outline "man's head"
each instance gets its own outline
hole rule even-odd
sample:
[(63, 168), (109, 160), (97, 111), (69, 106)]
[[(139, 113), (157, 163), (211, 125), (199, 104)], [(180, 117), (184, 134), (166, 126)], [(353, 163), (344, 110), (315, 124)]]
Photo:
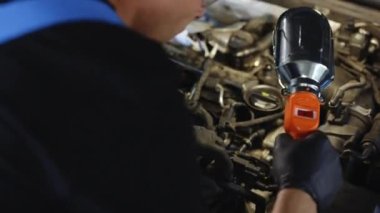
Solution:
[(178, 33), (182, 31), (188, 23), (198, 16), (202, 15), (204, 7), (201, 0), (108, 0), (115, 8), (118, 14), (128, 26), (130, 28), (148, 37), (157, 41), (164, 42), (169, 40)]

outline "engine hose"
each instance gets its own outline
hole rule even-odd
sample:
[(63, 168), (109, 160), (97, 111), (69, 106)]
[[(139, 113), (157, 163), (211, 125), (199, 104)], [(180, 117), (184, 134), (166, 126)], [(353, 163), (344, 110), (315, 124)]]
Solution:
[(221, 186), (226, 190), (232, 193), (235, 193), (240, 195), (249, 201), (255, 204), (256, 206), (255, 212), (258, 213), (265, 213), (266, 211), (266, 202), (264, 198), (248, 190), (243, 188), (239, 185), (232, 183), (220, 183)]
[(374, 7), (378, 9), (380, 9), (380, 2), (377, 0), (355, 0), (353, 1), (359, 4), (365, 5), (370, 7)]
[(279, 112), (279, 113), (274, 114), (259, 118), (247, 121), (241, 122), (231, 123), (230, 126), (234, 128), (239, 127), (249, 127), (257, 125), (268, 122), (272, 121), (279, 118), (283, 117), (284, 113), (283, 112)]
[(204, 71), (201, 76), (199, 80), (195, 86), (194, 91), (194, 93), (190, 99), (191, 103), (195, 106), (198, 104), (201, 94), (202, 89), (211, 72), (211, 70), (209, 67), (210, 65), (208, 64), (212, 63), (211, 60), (206, 60), (204, 63)]
[(360, 73), (364, 73), (365, 71), (365, 66), (363, 64), (355, 62), (341, 55), (338, 55), (338, 59), (347, 65), (351, 67), (355, 70)]
[(328, 104), (332, 107), (336, 106), (339, 100), (343, 97), (345, 92), (352, 89), (359, 88), (365, 86), (367, 82), (366, 77), (364, 74), (360, 75), (358, 83), (357, 81), (354, 82), (350, 81), (339, 88), (338, 90)]
[(374, 76), (370, 78), (371, 83), (372, 85), (374, 96), (375, 101), (377, 105), (380, 105), (380, 90), (377, 85), (376, 80), (376, 76), (375, 78)]
[(260, 181), (258, 181), (255, 183), (257, 188), (261, 190), (268, 191), (275, 191), (279, 189), (279, 186), (276, 184), (266, 184)]
[(211, 115), (203, 106), (200, 105), (199, 104), (195, 110), (195, 114), (199, 115), (204, 121), (206, 125), (206, 128), (211, 130), (214, 129), (214, 124), (213, 117)]
[(203, 143), (199, 141), (197, 144), (198, 152), (201, 156), (206, 156), (213, 159), (215, 164), (215, 167), (219, 174), (221, 179), (228, 181), (232, 181), (233, 177), (233, 173), (234, 167), (232, 162), (229, 156), (226, 151), (216, 145), (205, 143)]
[(375, 146), (376, 150), (375, 151), (378, 156), (380, 153), (380, 113), (375, 116), (371, 130), (363, 137), (362, 143), (363, 145), (368, 144)]

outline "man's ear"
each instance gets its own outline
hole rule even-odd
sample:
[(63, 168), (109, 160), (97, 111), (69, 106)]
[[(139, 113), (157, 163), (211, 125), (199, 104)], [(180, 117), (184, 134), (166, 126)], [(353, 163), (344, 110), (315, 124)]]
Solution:
[(121, 1), (119, 0), (105, 0), (114, 7)]

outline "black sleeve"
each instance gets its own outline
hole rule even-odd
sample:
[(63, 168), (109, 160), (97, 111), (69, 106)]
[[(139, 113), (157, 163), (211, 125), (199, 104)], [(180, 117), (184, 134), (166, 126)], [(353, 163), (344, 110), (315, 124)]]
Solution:
[[(24, 128), (35, 139), (31, 146), (25, 146), (25, 138), (19, 137), (8, 141), (14, 151), (0, 151), (0, 158), (6, 156), (7, 163), (22, 173), (20, 181), (10, 170), (0, 170), (11, 177), (2, 181), (11, 187), (8, 191), (13, 194), (14, 202), (29, 197), (41, 204), (48, 203), (44, 199), (58, 200), (68, 211), (97, 212), (91, 208), (106, 212), (167, 212), (200, 213), (199, 175), (196, 167), (193, 136), (188, 116), (177, 88), (178, 74), (170, 64), (164, 52), (159, 45), (125, 29), (93, 23), (81, 23), (54, 27), (11, 42), (0, 48), (0, 90), (0, 99)], [(23, 181), (32, 188), (16, 189)], [(36, 183), (28, 181), (36, 179)]]
[(68, 195), (68, 190), (63, 182), (59, 173), (53, 162), (47, 158), (45, 151), (38, 142), (33, 139), (23, 128), (19, 122), (13, 117), (9, 111), (0, 106), (0, 212), (20, 212), (33, 210), (36, 211), (44, 211), (65, 212), (65, 200)]

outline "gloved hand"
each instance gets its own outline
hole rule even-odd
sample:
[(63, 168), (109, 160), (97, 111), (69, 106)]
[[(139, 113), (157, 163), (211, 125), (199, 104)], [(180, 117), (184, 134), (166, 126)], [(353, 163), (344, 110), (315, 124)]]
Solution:
[(277, 137), (274, 152), (273, 174), (281, 189), (286, 188), (296, 188), (304, 191), (310, 195), (316, 202), (318, 209), (324, 209), (330, 205), (334, 198), (342, 183), (342, 178), (341, 167), (338, 154), (331, 146), (327, 137), (321, 132), (316, 132), (304, 138), (297, 140), (292, 139), (288, 134), (282, 134)]

